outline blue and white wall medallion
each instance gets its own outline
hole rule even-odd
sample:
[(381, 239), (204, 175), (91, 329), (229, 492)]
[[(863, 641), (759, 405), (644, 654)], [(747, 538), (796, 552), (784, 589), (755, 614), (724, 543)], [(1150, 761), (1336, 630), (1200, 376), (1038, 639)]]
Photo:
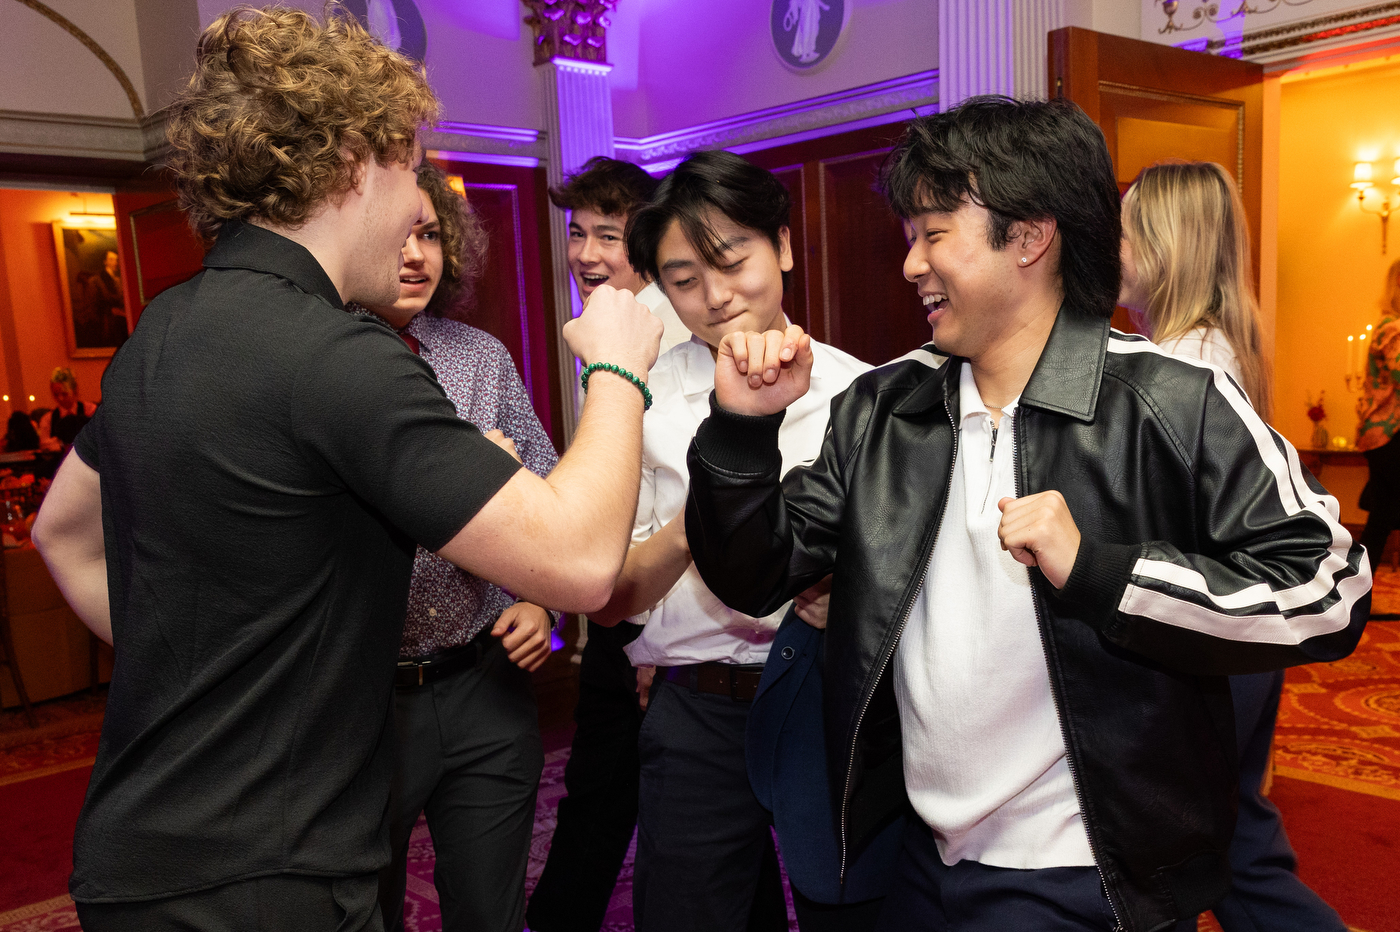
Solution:
[(358, 18), (375, 37), (391, 48), (419, 62), (425, 61), (427, 40), (425, 25), (421, 14), (413, 0), (342, 0), (344, 8)]
[(808, 71), (825, 61), (837, 43), (849, 20), (851, 0), (771, 0), (770, 29), (774, 50), (787, 66), (797, 71)]

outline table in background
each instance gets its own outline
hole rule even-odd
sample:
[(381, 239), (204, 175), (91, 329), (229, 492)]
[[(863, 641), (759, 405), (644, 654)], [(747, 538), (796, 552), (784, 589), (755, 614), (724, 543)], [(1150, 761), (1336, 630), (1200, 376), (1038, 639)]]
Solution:
[[(91, 686), (92, 635), (64, 600), (37, 551), (30, 547), (4, 551), (11, 630), (17, 662), (30, 701), (35, 702), (76, 692)], [(100, 682), (110, 681), (113, 656), (111, 648), (98, 641), (98, 677)], [(0, 669), (0, 704), (8, 708), (21, 704), (9, 676)]]

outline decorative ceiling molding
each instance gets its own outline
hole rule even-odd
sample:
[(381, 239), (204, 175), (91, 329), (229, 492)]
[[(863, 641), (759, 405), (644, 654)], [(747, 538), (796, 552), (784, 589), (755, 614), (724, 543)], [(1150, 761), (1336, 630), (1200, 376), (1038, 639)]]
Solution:
[[(1169, 1), (1157, 4), (1167, 21), (1155, 31), (1166, 41), (1185, 49), (1238, 58), (1269, 65), (1271, 71), (1292, 66), (1307, 58), (1362, 42), (1382, 44), (1400, 37), (1400, 1), (1357, 6), (1353, 0), (1244, 0), (1227, 0), (1224, 11), (1217, 0), (1202, 0), (1191, 13), (1192, 25), (1184, 25), (1176, 20), (1181, 3)], [(1245, 27), (1263, 21), (1267, 14), (1276, 25), (1250, 29)], [(1199, 38), (1187, 39), (1181, 35), (1206, 26)], [(1320, 15), (1302, 18), (1309, 11)]]
[(124, 91), (132, 108), (135, 119), (139, 121), (145, 116), (141, 100), (134, 86), (120, 65), (90, 36), (70, 20), (38, 0), (16, 0), (21, 4), (31, 9), (55, 23), (75, 38), (97, 57), (116, 79)]
[(0, 152), (84, 158), (114, 159), (154, 163), (160, 161), (168, 150), (165, 129), (167, 111), (163, 110), (141, 119), (112, 118), (0, 110)]
[(1249, 0), (1241, 0), (1236, 4), (1232, 2), (1223, 17), (1220, 12), (1220, 4), (1214, 0), (1203, 0), (1191, 12), (1192, 25), (1181, 25), (1176, 22), (1175, 15), (1181, 6), (1179, 0), (1163, 0), (1160, 5), (1166, 18), (1165, 24), (1157, 30), (1159, 35), (1166, 35), (1193, 30), (1209, 23), (1218, 23), (1241, 16), (1266, 15), (1282, 8), (1304, 6), (1316, 0), (1259, 0), (1269, 5), (1256, 7), (1250, 4)]
[(534, 65), (540, 65), (559, 58), (603, 64), (607, 62), (606, 45), (606, 29), (611, 26), (610, 14), (615, 11), (618, 0), (521, 0), (532, 12), (524, 21), (534, 29)]
[[(1238, 41), (1238, 53), (1247, 59), (1256, 60), (1282, 52), (1296, 53), (1317, 45), (1337, 40), (1354, 41), (1359, 38), (1379, 38), (1382, 31), (1400, 31), (1400, 2), (1389, 2), (1359, 9), (1266, 29), (1244, 33)], [(1230, 54), (1232, 44), (1221, 41), (1219, 53)]]
[(727, 148), (741, 151), (754, 149), (757, 142), (771, 143), (779, 139), (817, 132), (835, 127), (845, 130), (888, 121), (879, 117), (910, 118), (935, 108), (938, 102), (938, 70), (934, 69), (878, 83), (845, 90), (652, 136), (635, 138), (618, 137), (615, 142), (617, 157), (655, 168), (697, 149)]
[[(544, 132), (534, 129), (445, 121), (422, 134), (422, 146), (428, 149), (496, 156), (514, 160), (523, 159), (545, 160), (549, 153)], [(510, 161), (506, 164), (524, 164)]]
[[(798, 101), (653, 136), (637, 138), (620, 137), (615, 140), (616, 156), (658, 170), (696, 149), (726, 148), (742, 152), (905, 119), (935, 110), (938, 102), (938, 71), (929, 71)], [(140, 120), (0, 111), (0, 152), (122, 160), (159, 164), (169, 151), (165, 131), (168, 110), (161, 110)], [(423, 148), (462, 157), (481, 156), (478, 160), (511, 165), (545, 165), (550, 160), (547, 133), (537, 129), (444, 121), (421, 134)]]

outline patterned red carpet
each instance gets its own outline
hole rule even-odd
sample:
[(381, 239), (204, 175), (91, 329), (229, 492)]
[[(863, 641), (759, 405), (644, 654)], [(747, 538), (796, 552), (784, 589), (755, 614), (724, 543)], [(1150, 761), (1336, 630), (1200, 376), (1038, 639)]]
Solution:
[[(1341, 662), (1290, 669), (1279, 716), (1272, 797), (1279, 806), (1300, 857), (1300, 873), (1357, 931), (1400, 932), (1400, 911), (1393, 907), (1394, 878), (1400, 875), (1400, 641), (1400, 621), (1372, 621), (1356, 653)], [(40, 728), (31, 732), (16, 712), (0, 714), (0, 817), (5, 843), (0, 849), (0, 932), (64, 932), (78, 929), (74, 909), (64, 892), (71, 855), (71, 833), (95, 749), (103, 700), (80, 698), (39, 706)], [(546, 735), (546, 764), (541, 780), (527, 885), (531, 891), (543, 867), (562, 789), (569, 733)], [(407, 932), (437, 932), (441, 927), (432, 880), (433, 852), (425, 823), (420, 823), (413, 836), (406, 916)], [(604, 932), (631, 930), (632, 855), (628, 855), (605, 922)], [(1400, 577), (1385, 568), (1378, 572), (1375, 611), (1400, 610)], [(1201, 930), (1218, 929), (1207, 916)]]
[(1315, 664), (1288, 671), (1275, 740), (1275, 774), (1400, 801), (1400, 621), (1371, 621), (1357, 650), (1349, 657), (1333, 664)]
[(1386, 565), (1375, 570), (1373, 577), (1373, 587), (1372, 618), (1400, 618), (1400, 574)]

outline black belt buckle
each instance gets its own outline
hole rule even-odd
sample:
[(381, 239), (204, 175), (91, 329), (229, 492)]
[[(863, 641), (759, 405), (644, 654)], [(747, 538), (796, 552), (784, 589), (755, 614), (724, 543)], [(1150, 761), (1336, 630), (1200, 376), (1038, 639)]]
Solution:
[(730, 669), (730, 688), (731, 698), (736, 701), (752, 702), (755, 698), (762, 673), (761, 668), (757, 670), (749, 669)]
[[(467, 644), (456, 648), (449, 648), (445, 656), (398, 662), (396, 668), (395, 685), (412, 688), (420, 687), (452, 673), (472, 667), (481, 660), (485, 647), (479, 636)], [(404, 674), (408, 674), (409, 680), (405, 682)], [(416, 678), (412, 676), (416, 667)]]

